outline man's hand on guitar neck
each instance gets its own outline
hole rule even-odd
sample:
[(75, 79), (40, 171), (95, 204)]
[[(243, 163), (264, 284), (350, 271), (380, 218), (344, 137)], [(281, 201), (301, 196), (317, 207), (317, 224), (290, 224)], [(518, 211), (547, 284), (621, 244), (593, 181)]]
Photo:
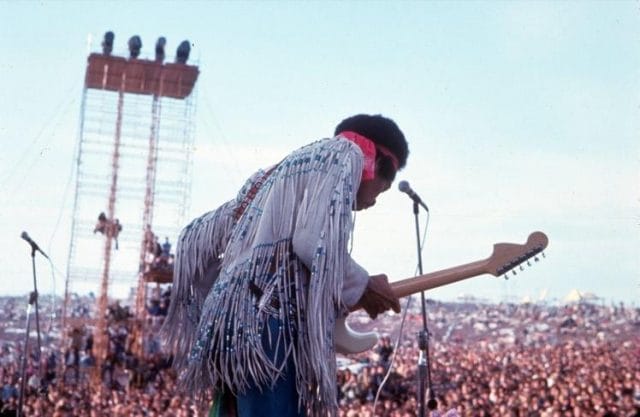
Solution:
[(386, 274), (379, 274), (371, 276), (364, 292), (357, 304), (353, 306), (352, 311), (362, 308), (367, 312), (372, 319), (376, 318), (378, 314), (391, 309), (398, 314), (401, 310), (400, 303), (389, 284)]

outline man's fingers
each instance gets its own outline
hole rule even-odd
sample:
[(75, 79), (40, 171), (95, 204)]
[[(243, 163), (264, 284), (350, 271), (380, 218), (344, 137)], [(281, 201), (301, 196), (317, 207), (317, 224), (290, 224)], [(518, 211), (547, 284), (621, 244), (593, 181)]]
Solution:
[(396, 298), (392, 298), (376, 291), (374, 291), (374, 292), (379, 299), (383, 302), (384, 306), (384, 310), (392, 309), (394, 312), (398, 313), (401, 311), (401, 307), (398, 299)]
[(371, 318), (374, 319), (380, 314), (386, 312), (384, 311), (392, 310), (398, 314), (401, 310), (400, 304), (389, 284), (385, 275), (379, 275), (372, 277), (363, 295), (358, 304), (363, 307)]
[(363, 305), (366, 311), (371, 318), (374, 319), (381, 313), (385, 312), (389, 308), (387, 304), (383, 298), (377, 296), (377, 294), (372, 292), (365, 295), (367, 296), (363, 298)]
[(365, 310), (370, 317), (371, 319), (375, 319), (377, 316), (379, 312), (379, 310), (372, 305), (370, 305), (366, 307)]
[(393, 308), (394, 312), (399, 313), (401, 312), (401, 306), (400, 301), (397, 297), (394, 301), (394, 305)]
[(384, 304), (384, 310), (392, 309), (394, 312), (399, 313), (401, 310), (400, 304), (398, 299), (395, 295), (392, 288), (389, 284), (388, 278), (383, 274), (372, 277), (370, 281), (370, 285), (368, 289), (376, 295)]

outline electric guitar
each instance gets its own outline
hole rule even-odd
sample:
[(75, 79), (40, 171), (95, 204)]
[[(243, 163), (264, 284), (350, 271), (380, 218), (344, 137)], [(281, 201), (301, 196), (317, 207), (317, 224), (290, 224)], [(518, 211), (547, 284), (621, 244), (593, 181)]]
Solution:
[[(505, 275), (510, 271), (519, 266), (522, 270), (525, 262), (530, 265), (530, 259), (538, 260), (537, 255), (543, 251), (548, 245), (548, 238), (544, 233), (537, 231), (530, 234), (525, 244), (500, 243), (495, 244), (492, 255), (486, 259), (438, 271), (391, 283), (389, 283), (397, 298), (401, 298), (416, 293), (487, 273), (496, 276)], [(358, 333), (351, 329), (346, 322), (346, 317), (337, 319), (334, 333), (335, 347), (337, 352), (344, 354), (363, 352), (375, 346), (378, 340), (378, 334), (374, 332), (366, 333)]]

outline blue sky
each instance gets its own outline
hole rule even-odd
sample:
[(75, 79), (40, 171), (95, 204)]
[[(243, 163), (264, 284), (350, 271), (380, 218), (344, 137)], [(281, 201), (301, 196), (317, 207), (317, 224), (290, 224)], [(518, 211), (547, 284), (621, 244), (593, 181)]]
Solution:
[[(0, 250), (0, 293), (21, 294), (31, 290), (31, 266), (28, 246), (18, 238), (24, 229), (49, 253), (58, 271), (56, 290), (61, 293), (68, 246), (73, 190), (73, 163), (89, 34), (95, 51), (105, 30), (116, 32), (115, 51), (124, 54), (127, 39), (136, 33), (143, 39), (143, 53), (151, 54), (157, 36), (166, 36), (170, 54), (184, 38), (195, 43), (191, 54), (200, 64), (191, 218), (227, 200), (255, 169), (276, 162), (291, 149), (330, 134), (339, 120), (356, 113), (381, 113), (395, 119), (408, 137), (411, 152), (407, 168), (397, 178), (409, 181), (432, 209), (424, 253), (425, 272), (485, 258), (496, 241), (523, 242), (531, 230), (543, 230), (551, 239), (545, 260), (508, 281), (482, 276), (430, 292), (431, 298), (452, 299), (463, 293), (497, 301), (507, 297), (561, 299), (573, 288), (613, 300), (634, 302), (640, 294), (640, 111), (640, 10), (637, 2), (132, 2), (0, 2), (0, 38), (2, 91), (0, 103)], [(416, 267), (411, 203), (393, 187), (374, 208), (357, 216), (353, 256), (372, 273), (387, 272), (393, 280), (412, 276)], [(52, 291), (52, 278), (46, 263), (38, 261), (40, 291)]]

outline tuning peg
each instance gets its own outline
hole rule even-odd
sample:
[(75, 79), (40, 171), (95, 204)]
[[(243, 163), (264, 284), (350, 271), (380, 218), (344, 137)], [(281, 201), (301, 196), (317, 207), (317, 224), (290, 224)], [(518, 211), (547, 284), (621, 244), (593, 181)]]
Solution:
[(530, 268), (531, 264), (531, 263), (528, 259), (527, 264)]
[(517, 273), (515, 269), (513, 270), (512, 271), (512, 272), (514, 276), (518, 274)]
[(503, 275), (504, 280), (509, 280), (508, 273), (508, 272)]
[(543, 258), (546, 258), (546, 256), (544, 252), (541, 253)]
[(534, 258), (535, 263), (536, 262), (540, 261), (539, 260), (539, 259), (536, 255)]
[(519, 267), (521, 272), (522, 270), (523, 272), (524, 268), (521, 264)]

